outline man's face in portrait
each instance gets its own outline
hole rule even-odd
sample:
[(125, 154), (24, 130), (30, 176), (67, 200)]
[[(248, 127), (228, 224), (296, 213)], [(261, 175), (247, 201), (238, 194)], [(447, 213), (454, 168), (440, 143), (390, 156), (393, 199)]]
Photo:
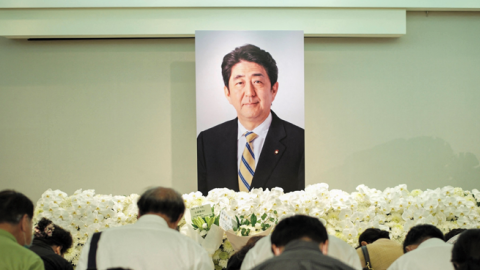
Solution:
[(229, 80), (228, 87), (224, 86), (224, 93), (230, 104), (233, 105), (237, 112), (237, 115), (240, 121), (256, 122), (261, 123), (266, 119), (270, 112), (271, 105), (274, 100), (278, 90), (278, 81), (272, 86), (267, 73), (264, 67), (256, 63), (243, 60), (233, 66), (231, 71), (231, 75)]

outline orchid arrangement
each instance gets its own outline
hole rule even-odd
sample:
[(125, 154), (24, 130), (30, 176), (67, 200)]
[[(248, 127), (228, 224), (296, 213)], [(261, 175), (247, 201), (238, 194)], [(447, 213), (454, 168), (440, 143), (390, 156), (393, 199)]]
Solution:
[(138, 209), (136, 203), (139, 197), (138, 195), (134, 194), (127, 196), (96, 195), (94, 190), (77, 190), (73, 195), (69, 196), (66, 193), (59, 190), (53, 190), (49, 189), (43, 193), (36, 205), (35, 209), (33, 221), (35, 225), (43, 217), (50, 219), (56, 224), (71, 232), (73, 240), (72, 248), (65, 253), (64, 257), (74, 265), (78, 262), (82, 247), (93, 233), (98, 232), (113, 227), (122, 226), (128, 224), (133, 224), (137, 219)]
[[(273, 226), (281, 219), (296, 214), (303, 214), (319, 218), (326, 226), (328, 233), (342, 239), (353, 246), (357, 245), (358, 237), (365, 229), (373, 227), (389, 231), (392, 239), (401, 242), (411, 227), (417, 224), (428, 223), (436, 226), (445, 233), (456, 228), (480, 228), (480, 192), (476, 189), (470, 191), (448, 186), (431, 190), (408, 190), (406, 185), (401, 185), (381, 191), (364, 185), (359, 185), (355, 192), (349, 193), (334, 189), (330, 190), (328, 184), (321, 183), (308, 186), (304, 191), (285, 193), (280, 187), (271, 190), (253, 189), (249, 193), (237, 192), (227, 189), (215, 189), (209, 192), (208, 196), (203, 196), (199, 191), (182, 195), (187, 209), (208, 204), (213, 207), (212, 215), (194, 219), (188, 224), (184, 221), (179, 223), (180, 231), (188, 225), (200, 230), (204, 239), (211, 231), (211, 227), (217, 222), (221, 211), (224, 210), (236, 216), (237, 225), (235, 233), (239, 236), (250, 236), (264, 231)], [(71, 232), (74, 239), (74, 246), (64, 257), (76, 265), (82, 248), (89, 236), (96, 232), (112, 227), (135, 223), (138, 211), (136, 204), (139, 196), (135, 194), (127, 196), (97, 195), (93, 190), (79, 190), (70, 196), (61, 191), (48, 189), (37, 203), (34, 223), (45, 217)], [(234, 252), (232, 245), (224, 234), (223, 241), (218, 249), (212, 255), (216, 270), (225, 268), (229, 258)]]

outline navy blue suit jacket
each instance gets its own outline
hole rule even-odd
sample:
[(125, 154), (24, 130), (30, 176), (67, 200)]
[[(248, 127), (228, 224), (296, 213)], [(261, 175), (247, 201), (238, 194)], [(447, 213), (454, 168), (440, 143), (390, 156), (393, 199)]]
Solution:
[[(279, 187), (283, 188), (285, 193), (305, 189), (304, 142), (304, 133), (303, 129), (281, 119), (272, 111), (272, 122), (268, 131), (252, 181), (251, 188), (270, 188)], [(207, 195), (209, 191), (215, 188), (227, 188), (238, 191), (237, 150), (238, 123), (236, 118), (199, 133), (197, 140), (197, 159), (198, 181), (198, 190)]]

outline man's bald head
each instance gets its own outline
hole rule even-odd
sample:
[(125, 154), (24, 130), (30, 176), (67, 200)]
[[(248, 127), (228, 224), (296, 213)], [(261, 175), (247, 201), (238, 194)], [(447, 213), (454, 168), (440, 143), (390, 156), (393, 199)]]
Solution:
[(182, 197), (179, 193), (174, 190), (170, 188), (156, 187), (157, 188), (152, 188), (143, 193), (137, 203), (139, 210), (139, 215), (141, 216), (147, 214), (160, 214), (170, 219), (169, 222), (174, 222), (178, 221), (183, 214), (185, 210), (185, 206)]

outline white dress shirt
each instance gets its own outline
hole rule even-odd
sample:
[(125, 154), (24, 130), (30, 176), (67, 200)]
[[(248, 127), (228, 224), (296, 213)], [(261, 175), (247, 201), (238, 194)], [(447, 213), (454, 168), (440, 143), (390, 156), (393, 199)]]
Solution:
[(387, 270), (401, 270), (405, 269), (414, 270), (431, 270), (433, 269), (438, 270), (454, 270), (451, 260), (451, 254), (453, 246), (454, 245), (446, 243), (440, 239), (436, 238), (432, 238), (423, 242), (415, 249), (403, 255), (396, 260)]
[[(272, 121), (272, 116), (271, 111), (267, 118), (261, 124), (251, 131), (257, 134), (257, 138), (253, 142), (253, 150), (255, 157), (255, 168), (257, 166), (261, 151), (263, 147), (265, 140), (267, 134)], [(245, 133), (250, 130), (247, 130), (237, 119), (238, 125), (237, 148), (237, 173), (240, 167), (241, 160), (246, 144), (246, 140)]]
[[(137, 270), (158, 269), (213, 270), (214, 266), (211, 258), (203, 248), (197, 243), (191, 239), (168, 227), (166, 222), (162, 217), (155, 215), (145, 215), (140, 217), (135, 224), (112, 228), (103, 232), (98, 243), (97, 256), (97, 269), (105, 269), (115, 267), (129, 268)], [(87, 269), (88, 263), (88, 254), (91, 240), (90, 238), (84, 246), (76, 270), (82, 270)]]
[[(354, 248), (344, 241), (334, 236), (329, 235), (328, 255), (350, 266), (355, 269), (360, 270), (362, 269), (360, 260)], [(270, 236), (266, 236), (258, 241), (252, 249), (248, 251), (242, 264), (241, 270), (249, 270), (274, 256), (271, 250), (271, 241)]]

